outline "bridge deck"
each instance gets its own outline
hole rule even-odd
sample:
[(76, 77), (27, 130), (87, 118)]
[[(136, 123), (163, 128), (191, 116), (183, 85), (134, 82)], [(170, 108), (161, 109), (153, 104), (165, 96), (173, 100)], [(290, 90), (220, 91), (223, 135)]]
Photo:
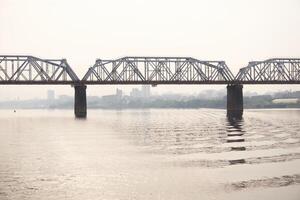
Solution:
[(300, 81), (76, 81), (78, 82), (70, 81), (0, 81), (0, 85), (148, 85), (201, 85), (236, 85), (240, 84), (245, 85), (272, 84), (276, 85), (281, 84), (300, 84)]

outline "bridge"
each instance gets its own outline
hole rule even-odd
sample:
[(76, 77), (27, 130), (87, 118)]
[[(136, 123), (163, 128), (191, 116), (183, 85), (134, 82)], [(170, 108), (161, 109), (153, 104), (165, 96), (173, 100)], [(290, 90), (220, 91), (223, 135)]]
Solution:
[(76, 74), (65, 59), (43, 59), (27, 55), (0, 55), (0, 85), (72, 85), (75, 89), (75, 96), (74, 111), (76, 117), (86, 117), (87, 112), (86, 99), (86, 85), (103, 85), (126, 84), (149, 84), (153, 85), (166, 84), (220, 84), (227, 85), (227, 115), (230, 117), (241, 117), (243, 114), (243, 84), (300, 84), (300, 59), (292, 58), (275, 58), (262, 61), (255, 61), (249, 62), (247, 66), (240, 69), (235, 77), (224, 61), (217, 61), (201, 60), (189, 57), (125, 57), (114, 60), (107, 60), (97, 59), (94, 65), (90, 67), (82, 79), (79, 79)]

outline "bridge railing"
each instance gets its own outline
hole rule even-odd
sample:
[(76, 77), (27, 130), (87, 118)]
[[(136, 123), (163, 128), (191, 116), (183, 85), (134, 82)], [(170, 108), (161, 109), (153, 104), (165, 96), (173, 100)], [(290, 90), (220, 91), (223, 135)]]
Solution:
[(62, 84), (68, 84), (76, 82), (80, 82), (80, 80), (65, 59), (43, 59), (31, 56), (9, 55), (0, 55), (0, 84)]
[(275, 58), (262, 61), (257, 61), (249, 62), (248, 66), (241, 68), (235, 78), (235, 82), (240, 82), (245, 84), (249, 83), (254, 84), (274, 84), (279, 83), (277, 84), (283, 83), (294, 84), (292, 83), (299, 84), (300, 82), (300, 59), (294, 58)]
[(155, 84), (194, 83), (228, 82), (234, 80), (234, 76), (227, 66), (224, 61), (204, 61), (189, 57), (125, 57), (115, 60), (104, 60), (98, 59), (85, 75), (81, 81), (92, 84), (115, 84), (122, 83), (127, 84), (134, 83)]

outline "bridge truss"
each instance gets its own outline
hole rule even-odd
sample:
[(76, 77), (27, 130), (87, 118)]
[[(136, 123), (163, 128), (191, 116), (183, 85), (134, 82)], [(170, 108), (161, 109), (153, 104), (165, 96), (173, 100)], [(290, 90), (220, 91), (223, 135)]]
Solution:
[(150, 84), (154, 85), (161, 84), (229, 84), (233, 85), (238, 84), (300, 84), (300, 59), (292, 58), (275, 58), (262, 61), (249, 62), (248, 66), (241, 69), (235, 77), (227, 66), (224, 61), (204, 61), (189, 57), (125, 57), (114, 60), (102, 60), (98, 59), (81, 80), (76, 75), (65, 59), (43, 59), (32, 56), (6, 55), (0, 55), (0, 84), (66, 84), (73, 85), (96, 84)]
[(65, 59), (41, 59), (36, 57), (30, 56), (0, 55), (0, 84), (71, 84), (76, 82), (80, 82), (80, 80), (75, 73), (71, 68)]
[(259, 61), (249, 62), (248, 66), (240, 69), (238, 73), (235, 78), (235, 82), (239, 83), (248, 84), (300, 84), (300, 59), (284, 58), (274, 58), (263, 61)]
[(233, 81), (234, 77), (224, 61), (203, 61), (188, 57), (124, 57), (116, 60), (102, 60), (98, 59), (94, 65), (87, 72), (81, 82), (88, 84), (150, 84), (154, 85), (159, 84), (211, 84), (209, 83), (218, 84), (222, 84)]

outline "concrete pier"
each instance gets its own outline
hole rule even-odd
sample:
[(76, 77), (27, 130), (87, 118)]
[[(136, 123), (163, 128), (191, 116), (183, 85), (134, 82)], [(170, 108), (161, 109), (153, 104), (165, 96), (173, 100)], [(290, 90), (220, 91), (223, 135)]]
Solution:
[(227, 117), (236, 118), (242, 118), (243, 112), (243, 86), (241, 85), (228, 85), (227, 88)]
[(76, 85), (74, 86), (75, 90), (75, 94), (74, 109), (75, 116), (78, 118), (85, 118), (87, 114), (87, 109), (86, 92), (86, 85)]

